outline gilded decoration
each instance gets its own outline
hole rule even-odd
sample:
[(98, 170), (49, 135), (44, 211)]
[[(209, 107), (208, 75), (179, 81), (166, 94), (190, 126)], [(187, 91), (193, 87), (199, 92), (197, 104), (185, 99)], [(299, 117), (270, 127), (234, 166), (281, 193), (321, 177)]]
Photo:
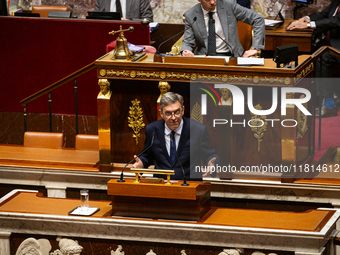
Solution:
[(106, 70), (105, 69), (101, 69), (99, 72), (99, 73), (103, 78), (106, 74)]
[(310, 65), (306, 67), (294, 78), (296, 84), (301, 78), (305, 77), (309, 72), (310, 72), (314, 70), (314, 63), (312, 63), (314, 62), (310, 63)]
[(257, 84), (266, 84), (291, 85), (291, 78), (270, 77), (248, 76), (241, 76), (222, 74), (185, 73), (165, 72), (164, 71), (160, 72), (137, 71), (135, 70), (128, 71), (124, 70), (108, 70), (102, 69), (99, 73), (102, 77), (106, 76), (111, 77), (115, 76), (118, 77), (143, 78), (151, 79), (184, 80), (199, 81), (226, 82), (252, 83)]
[(160, 81), (158, 87), (160, 91), (160, 94), (157, 100), (157, 103), (159, 103), (161, 98), (165, 93), (170, 92), (171, 86), (168, 82), (164, 81)]
[(136, 145), (138, 145), (139, 141), (140, 134), (141, 128), (142, 130), (145, 126), (145, 124), (143, 121), (143, 111), (141, 107), (139, 106), (140, 102), (140, 101), (136, 99), (132, 101), (131, 100), (132, 106), (129, 107), (129, 112), (128, 123), (129, 121), (128, 127), (129, 127), (133, 130), (134, 134), (132, 136), (136, 141)]
[(201, 113), (201, 109), (200, 105), (196, 102), (196, 103), (193, 107), (192, 111), (191, 112), (191, 119), (196, 120), (196, 121), (201, 123), (202, 125), (203, 123), (203, 117)]
[[(250, 122), (251, 124), (251, 131), (254, 132), (254, 137), (258, 140), (258, 144), (257, 151), (260, 152), (260, 144), (264, 135), (264, 131), (265, 133), (267, 130), (267, 125), (268, 123), (264, 120), (266, 120), (266, 116), (264, 115), (256, 115), (252, 113), (253, 116), (252, 117)], [(262, 110), (262, 108), (258, 103), (254, 108), (258, 110)]]
[[(307, 120), (307, 116), (303, 113), (302, 113), (300, 109), (297, 109), (297, 132), (296, 139), (297, 141), (303, 137), (308, 129)], [(303, 103), (303, 105), (307, 110), (307, 103)], [(304, 98), (305, 96), (306, 95), (301, 95), (300, 98)]]
[(98, 82), (99, 88), (100, 86), (100, 91), (97, 97), (98, 98), (103, 98), (110, 99), (112, 92), (110, 90), (110, 82), (106, 79), (99, 79)]

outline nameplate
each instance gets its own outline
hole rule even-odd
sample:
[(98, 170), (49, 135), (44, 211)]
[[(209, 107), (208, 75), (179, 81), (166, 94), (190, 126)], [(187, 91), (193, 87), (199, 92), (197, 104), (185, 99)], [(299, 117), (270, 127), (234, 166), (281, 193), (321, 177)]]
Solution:
[(184, 64), (203, 65), (226, 65), (226, 58), (223, 57), (219, 58), (213, 57), (215, 58), (207, 57), (192, 57), (174, 56), (164, 56), (163, 61), (164, 63), (177, 64)]

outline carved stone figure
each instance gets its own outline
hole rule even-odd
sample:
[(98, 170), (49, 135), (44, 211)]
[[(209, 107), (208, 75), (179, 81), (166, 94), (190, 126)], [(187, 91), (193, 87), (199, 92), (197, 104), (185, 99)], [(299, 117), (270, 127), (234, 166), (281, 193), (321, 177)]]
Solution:
[(156, 255), (156, 252), (155, 254), (151, 248), (150, 251), (145, 255)]
[(258, 251), (256, 251), (251, 254), (253, 255), (265, 255), (265, 253)]
[(100, 86), (100, 91), (97, 98), (110, 98), (110, 97), (112, 93), (110, 90), (110, 82), (106, 79), (99, 79), (98, 82), (99, 88)]
[(244, 249), (240, 248), (235, 248), (237, 249), (222, 249), (224, 250), (220, 253), (218, 254), (221, 255), (239, 255), (244, 253)]
[(113, 251), (111, 251), (111, 255), (124, 255), (125, 253), (123, 250), (122, 246), (120, 245), (119, 244), (116, 250), (116, 251), (111, 250)]
[(49, 255), (51, 248), (50, 242), (46, 239), (40, 239), (36, 240), (35, 238), (27, 238), (21, 243), (17, 250), (16, 255)]
[(57, 240), (59, 243), (59, 247), (60, 249), (53, 251), (55, 252), (50, 253), (50, 255), (80, 255), (83, 249), (84, 248), (77, 243), (79, 242), (70, 239), (58, 237)]

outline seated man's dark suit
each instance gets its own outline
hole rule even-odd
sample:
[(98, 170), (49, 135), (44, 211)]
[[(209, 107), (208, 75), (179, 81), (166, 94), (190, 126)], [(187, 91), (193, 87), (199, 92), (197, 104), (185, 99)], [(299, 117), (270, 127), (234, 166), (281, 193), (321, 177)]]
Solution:
[[(183, 127), (178, 145), (177, 152), (180, 161), (184, 169), (187, 180), (202, 180), (202, 174), (200, 173), (190, 176), (190, 168), (194, 171), (196, 166), (201, 166), (201, 159), (205, 165), (211, 158), (216, 157), (215, 164), (219, 162), (218, 156), (214, 149), (211, 145), (207, 131), (206, 126), (199, 123), (193, 120), (183, 117)], [(178, 180), (182, 180), (183, 178), (182, 170), (177, 159), (172, 163), (166, 148), (164, 135), (165, 121), (161, 119), (146, 126), (145, 136), (146, 134), (145, 147), (150, 146), (153, 132), (155, 132), (155, 138), (152, 147), (139, 157), (143, 163), (143, 167), (146, 168), (153, 164), (154, 160), (155, 169), (174, 169), (176, 174), (171, 176), (171, 179)]]

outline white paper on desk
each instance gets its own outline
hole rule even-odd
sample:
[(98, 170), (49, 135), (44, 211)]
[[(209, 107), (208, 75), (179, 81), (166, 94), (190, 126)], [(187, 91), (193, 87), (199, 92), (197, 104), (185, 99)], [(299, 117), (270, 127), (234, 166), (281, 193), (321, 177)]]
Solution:
[(237, 60), (237, 65), (240, 66), (245, 66), (258, 65), (263, 66), (264, 64), (264, 58), (248, 58), (238, 57)]
[(78, 207), (76, 208), (70, 212), (69, 211), (69, 215), (87, 216), (91, 216), (92, 215), (96, 212), (99, 211), (99, 208), (95, 207), (89, 207), (81, 208), (83, 207)]
[(282, 23), (284, 21), (280, 20), (273, 20), (265, 19), (265, 26), (273, 26), (278, 23)]

